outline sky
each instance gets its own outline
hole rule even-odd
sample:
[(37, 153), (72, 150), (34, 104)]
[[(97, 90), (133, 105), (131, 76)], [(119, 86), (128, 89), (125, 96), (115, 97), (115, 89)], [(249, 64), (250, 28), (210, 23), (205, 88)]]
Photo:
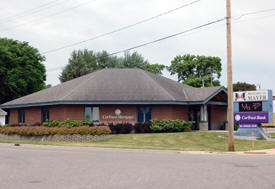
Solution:
[[(178, 10), (116, 33), (70, 47), (47, 53), (46, 52), (91, 38), (163, 13), (170, 10), (195, 1), (196, 0), (141, 0), (137, 1), (117, 0), (31, 0), (24, 1), (18, 0), (11, 0), (7, 1), (1, 0), (0, 23), (0, 36), (28, 42), (46, 57), (45, 65), (47, 72), (47, 84), (56, 85), (60, 83), (58, 78), (63, 68), (67, 64), (72, 51), (86, 48), (95, 52), (105, 50), (110, 53), (122, 50), (196, 27), (226, 17), (226, 0), (201, 0)], [(232, 49), (233, 71), (233, 82), (246, 82), (255, 84), (262, 89), (275, 89), (275, 55), (274, 51), (275, 35), (275, 0), (232, 0)], [(191, 54), (209, 56), (219, 56), (222, 60), (222, 77), (220, 78), (222, 85), (227, 86), (226, 47), (226, 23), (223, 21), (209, 26), (130, 51), (131, 53), (136, 51), (151, 63), (163, 64), (169, 66), (173, 58), (178, 55)], [(164, 76), (173, 79), (177, 79), (165, 71)], [(116, 56), (123, 56), (122, 52)], [(269, 11), (260, 11), (269, 9)]]

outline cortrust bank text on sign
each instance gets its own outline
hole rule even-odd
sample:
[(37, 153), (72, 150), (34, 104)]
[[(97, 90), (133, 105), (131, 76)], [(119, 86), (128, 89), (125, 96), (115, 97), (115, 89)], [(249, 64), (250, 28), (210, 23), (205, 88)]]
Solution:
[(268, 123), (268, 112), (241, 112), (237, 113), (234, 113), (234, 122), (237, 123)]

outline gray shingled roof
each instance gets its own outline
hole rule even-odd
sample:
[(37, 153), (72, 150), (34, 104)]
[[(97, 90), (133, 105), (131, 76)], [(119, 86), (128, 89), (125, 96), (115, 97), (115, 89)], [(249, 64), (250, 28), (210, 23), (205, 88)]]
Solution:
[(139, 69), (103, 69), (69, 81), (63, 83), (53, 87), (7, 102), (1, 105), (2, 108), (20, 105), (55, 104), (69, 103), (102, 102), (122, 102), (126, 103), (131, 102), (171, 102), (169, 103), (178, 102), (194, 102), (203, 101), (216, 92), (224, 88), (220, 87), (198, 88), (194, 88), (184, 84), (179, 83), (173, 80)]

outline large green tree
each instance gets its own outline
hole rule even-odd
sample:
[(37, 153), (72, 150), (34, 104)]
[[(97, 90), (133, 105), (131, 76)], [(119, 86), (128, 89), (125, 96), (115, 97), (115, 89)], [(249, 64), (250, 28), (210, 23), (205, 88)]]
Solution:
[(110, 56), (106, 51), (96, 52), (90, 51), (86, 49), (83, 50), (73, 51), (70, 58), (69, 57), (69, 62), (67, 66), (63, 70), (59, 78), (61, 82), (64, 82), (98, 70), (106, 68), (139, 68), (157, 74), (161, 74), (165, 66), (160, 64), (151, 64), (146, 60), (142, 56), (136, 52), (132, 53), (125, 53), (123, 57)]
[(4, 38), (0, 38), (0, 104), (5, 102), (40, 90), (45, 87), (46, 73), (45, 67), (42, 63), (45, 59), (39, 52), (37, 49), (31, 46), (26, 42), (21, 42), (16, 40)]
[(221, 72), (222, 68), (221, 60), (219, 57), (205, 56), (193, 55), (188, 54), (181, 56), (177, 56), (171, 61), (171, 65), (168, 67), (168, 71), (169, 71), (171, 75), (177, 75), (178, 79), (178, 81), (194, 87), (199, 87), (206, 86), (204, 87), (215, 86), (220, 86), (220, 81), (218, 80), (221, 76)]
[(251, 84), (244, 82), (238, 82), (234, 84), (233, 85), (233, 90), (234, 92), (239, 91), (252, 91), (256, 90), (256, 86), (255, 84)]

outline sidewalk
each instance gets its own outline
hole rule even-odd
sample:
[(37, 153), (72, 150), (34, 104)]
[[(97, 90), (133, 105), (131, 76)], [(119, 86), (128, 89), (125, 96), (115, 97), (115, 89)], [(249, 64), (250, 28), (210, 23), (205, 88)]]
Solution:
[(225, 154), (240, 155), (262, 155), (275, 156), (275, 148), (271, 149), (257, 150), (244, 151), (230, 152), (222, 152)]

